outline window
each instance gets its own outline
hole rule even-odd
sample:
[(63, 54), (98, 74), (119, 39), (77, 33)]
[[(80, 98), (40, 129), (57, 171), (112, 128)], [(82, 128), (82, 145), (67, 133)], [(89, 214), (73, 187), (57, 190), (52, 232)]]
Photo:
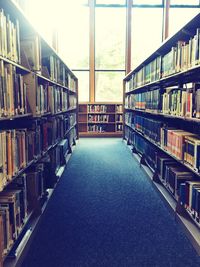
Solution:
[(162, 15), (163, 9), (161, 8), (151, 8), (149, 11), (149, 8), (133, 8), (132, 11), (132, 65), (132, 69), (133, 69), (139, 64), (157, 48), (161, 44), (162, 40)]
[(60, 27), (58, 28), (59, 42), (59, 51), (62, 57), (64, 58), (71, 69), (89, 69), (89, 7), (81, 5), (80, 6), (68, 7), (64, 10), (63, 9), (63, 14), (60, 19)]
[(199, 0), (170, 0), (170, 5), (199, 5)]
[(123, 79), (125, 75), (125, 72), (97, 72), (96, 70), (95, 75), (95, 101), (100, 102), (122, 102), (123, 98)]
[(89, 71), (73, 71), (73, 72), (76, 76), (78, 79), (78, 92), (79, 102), (89, 102)]
[(172, 35), (180, 29), (196, 15), (199, 13), (199, 9), (183, 8), (171, 8), (169, 12), (169, 35)]
[(162, 5), (162, 0), (133, 0), (133, 5), (136, 5), (134, 4), (139, 5)]
[(125, 70), (125, 29), (126, 25), (125, 10), (124, 8), (100, 8), (96, 9), (95, 42), (95, 69), (118, 69)]
[(59, 0), (55, 1), (43, 0), (44, 1), (38, 0), (30, 1), (32, 0), (27, 0), (27, 11), (28, 15), (38, 31), (39, 31), (50, 44), (52, 43), (52, 35), (53, 31), (57, 31), (59, 40), (58, 41), (59, 48), (59, 52), (65, 60), (67, 64), (70, 68), (79, 68), (89, 69), (89, 9), (87, 5), (88, 0), (79, 0), (73, 1)]
[(96, 4), (99, 5), (103, 4), (104, 5), (125, 5), (126, 4), (126, 0), (96, 0)]

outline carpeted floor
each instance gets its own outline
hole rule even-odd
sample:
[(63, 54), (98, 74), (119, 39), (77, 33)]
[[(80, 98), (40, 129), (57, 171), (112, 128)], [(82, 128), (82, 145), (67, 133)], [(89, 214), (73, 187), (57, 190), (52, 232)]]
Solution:
[(135, 162), (128, 149), (121, 139), (80, 139), (78, 144), (54, 193), (49, 203), (28, 254), (21, 267), (140, 267), (200, 267), (200, 260), (190, 243), (182, 231), (180, 225), (175, 222), (174, 218), (158, 195), (152, 187), (144, 173)]

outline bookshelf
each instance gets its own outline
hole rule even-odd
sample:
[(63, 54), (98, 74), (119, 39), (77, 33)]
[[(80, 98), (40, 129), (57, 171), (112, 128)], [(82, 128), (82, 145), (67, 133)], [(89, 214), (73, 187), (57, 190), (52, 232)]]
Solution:
[(79, 132), (80, 136), (85, 137), (83, 136), (87, 137), (91, 136), (98, 137), (102, 136), (103, 137), (117, 137), (122, 136), (123, 124), (123, 116), (122, 103), (102, 103), (98, 102), (100, 103), (83, 103), (79, 104)]
[(31, 241), (41, 217), (55, 188), (78, 139), (78, 127), (77, 123), (78, 113), (78, 82), (77, 78), (58, 54), (37, 32), (28, 20), (16, 1), (9, 0), (0, 2), (0, 18), (1, 22), (0, 29), (1, 34), (0, 43), (0, 141), (1, 150), (0, 155), (0, 267), (13, 266), (19, 266)]
[(182, 223), (187, 233), (198, 253), (200, 254), (200, 163), (199, 159), (200, 155), (200, 81), (199, 77), (200, 59), (200, 14), (198, 14), (174, 35), (170, 37), (155, 51), (124, 78), (124, 127), (123, 136), (134, 155), (140, 155), (139, 161), (141, 165), (145, 164), (145, 170), (149, 170), (152, 181), (158, 190), (164, 197), (167, 201), (173, 203), (170, 205)]

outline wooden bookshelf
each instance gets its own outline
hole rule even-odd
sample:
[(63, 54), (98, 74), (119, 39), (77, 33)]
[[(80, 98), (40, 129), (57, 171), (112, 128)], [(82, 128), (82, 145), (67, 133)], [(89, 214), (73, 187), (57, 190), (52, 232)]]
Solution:
[(198, 14), (179, 31), (160, 45), (161, 46), (132, 71), (126, 75), (123, 82), (124, 88), (124, 127), (123, 136), (134, 155), (140, 155), (140, 165), (144, 167), (145, 171), (149, 172), (155, 186), (174, 211), (178, 219), (182, 224), (185, 230), (196, 250), (200, 255), (200, 210), (196, 210), (200, 205), (200, 201), (198, 187), (200, 184), (200, 166), (198, 160), (199, 155), (200, 135), (199, 127), (200, 119), (200, 100), (199, 95), (200, 85), (199, 75), (200, 61), (199, 46), (200, 34), (199, 30), (200, 24), (200, 14)]
[[(5, 81), (0, 88), (0, 122), (1, 126), (0, 141), (0, 163), (1, 167), (0, 178), (0, 267), (10, 267), (19, 266), (26, 250), (32, 239), (34, 230), (38, 224), (46, 206), (54, 190), (78, 139), (78, 126), (77, 122), (78, 114), (78, 81), (76, 77), (59, 55), (36, 31), (23, 12), (13, 0), (0, 1), (0, 18), (2, 22), (0, 28), (2, 35), (0, 50), (0, 75), (1, 81)], [(12, 217), (12, 228), (8, 217)]]
[(79, 104), (79, 132), (80, 136), (85, 137), (118, 137), (122, 136), (123, 122), (123, 118), (122, 103), (102, 103), (98, 102), (100, 103), (83, 103)]

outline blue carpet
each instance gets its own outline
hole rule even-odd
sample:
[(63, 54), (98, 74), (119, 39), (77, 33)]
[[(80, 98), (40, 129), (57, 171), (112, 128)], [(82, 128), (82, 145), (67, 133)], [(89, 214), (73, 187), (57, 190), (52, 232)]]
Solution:
[(151, 185), (142, 171), (132, 157), (122, 139), (81, 139), (77, 146), (55, 191), (50, 201), (29, 251), (21, 267), (139, 267), (200, 267), (200, 260), (181, 228)]

